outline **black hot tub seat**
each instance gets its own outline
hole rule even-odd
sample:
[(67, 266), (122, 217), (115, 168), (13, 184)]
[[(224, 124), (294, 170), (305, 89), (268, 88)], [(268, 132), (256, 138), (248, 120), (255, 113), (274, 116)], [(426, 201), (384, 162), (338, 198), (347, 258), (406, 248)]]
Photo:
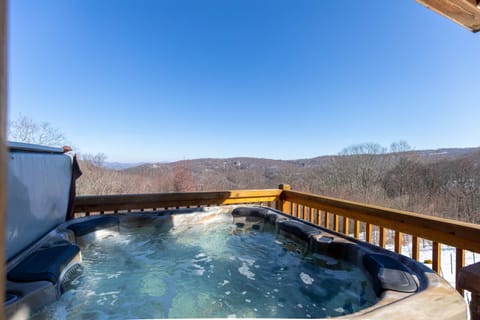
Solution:
[(55, 285), (58, 281), (61, 273), (76, 256), (80, 252), (80, 248), (74, 244), (68, 243), (41, 249), (32, 253), (21, 262), (7, 274), (8, 280), (15, 282), (23, 282), (46, 281), (52, 282)]
[(96, 231), (112, 227), (119, 226), (119, 218), (111, 216), (103, 216), (98, 218), (81, 222), (75, 223), (66, 227), (74, 232), (75, 236), (79, 237), (90, 233)]
[(416, 292), (418, 288), (416, 283), (411, 274), (402, 263), (387, 255), (383, 254), (376, 254), (370, 253), (363, 256), (363, 264), (373, 277), (375, 288), (378, 294), (385, 290), (391, 290), (401, 292), (411, 293)]

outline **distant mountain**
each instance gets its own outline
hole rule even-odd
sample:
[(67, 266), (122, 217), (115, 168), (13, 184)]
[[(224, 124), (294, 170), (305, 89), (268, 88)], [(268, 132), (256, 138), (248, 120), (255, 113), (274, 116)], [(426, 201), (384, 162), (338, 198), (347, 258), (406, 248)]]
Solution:
[(452, 160), (465, 157), (475, 157), (479, 161), (478, 157), (480, 156), (480, 147), (475, 148), (445, 148), (433, 150), (423, 150), (415, 151), (413, 152), (421, 157), (425, 160), (434, 160), (432, 161), (441, 160)]
[[(210, 171), (223, 171), (228, 169), (241, 170), (251, 170), (262, 171), (267, 170), (272, 171), (281, 171), (285, 169), (306, 168), (317, 168), (325, 165), (339, 157), (338, 155), (326, 155), (307, 159), (285, 160), (278, 160), (262, 158), (245, 157), (225, 158), (204, 158), (171, 162), (126, 164), (120, 169), (126, 169), (132, 173), (144, 173), (153, 171), (163, 168), (169, 170), (178, 165), (186, 165), (191, 169), (194, 174), (204, 173)], [(443, 160), (453, 160), (461, 158), (472, 158), (480, 163), (480, 147), (475, 148), (445, 148), (433, 150), (416, 150), (400, 153), (404, 157), (417, 160), (423, 162), (429, 162)], [(377, 156), (392, 157), (396, 155), (392, 153), (380, 154)]]
[(480, 223), (480, 148), (450, 148), (433, 150), (416, 150), (407, 152), (360, 155), (335, 155), (293, 160), (278, 160), (259, 158), (239, 157), (222, 159), (208, 158), (158, 163), (129, 163), (107, 162), (102, 168), (86, 164), (82, 167), (84, 174), (79, 181), (79, 194), (116, 194), (201, 191), (274, 188), (283, 183), (288, 183), (295, 190), (308, 192), (365, 203), (384, 206), (401, 210), (426, 213), (476, 223)]
[(106, 168), (116, 170), (123, 170), (140, 166), (147, 164), (144, 162), (134, 163), (130, 163), (112, 162), (104, 162), (103, 165)]

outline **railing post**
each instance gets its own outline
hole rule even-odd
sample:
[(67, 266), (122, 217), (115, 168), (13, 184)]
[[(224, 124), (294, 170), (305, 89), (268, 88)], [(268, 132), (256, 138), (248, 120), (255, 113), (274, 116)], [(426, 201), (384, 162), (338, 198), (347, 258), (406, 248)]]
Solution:
[(461, 288), (471, 292), (470, 309), (471, 320), (480, 320), (480, 261), (479, 263), (473, 264), (466, 267), (462, 268), (458, 276), (458, 286)]
[(420, 251), (419, 242), (419, 238), (416, 236), (412, 236), (412, 259), (419, 261)]
[(288, 184), (280, 184), (279, 187), (280, 190), (282, 190), (282, 192), (279, 197), (279, 201), (278, 210), (279, 210), (285, 213), (291, 213), (290, 210), (290, 206), (288, 201), (284, 200), (285, 196), (283, 192), (283, 190), (291, 190), (291, 186)]
[(437, 241), (432, 241), (432, 270), (439, 274), (440, 274), (441, 262), (441, 244)]
[(461, 271), (461, 270), (464, 266), (465, 262), (465, 250), (458, 248), (456, 248), (456, 272), (455, 270), (456, 287), (457, 291), (463, 296), (464, 296), (464, 291), (459, 285), (459, 275)]

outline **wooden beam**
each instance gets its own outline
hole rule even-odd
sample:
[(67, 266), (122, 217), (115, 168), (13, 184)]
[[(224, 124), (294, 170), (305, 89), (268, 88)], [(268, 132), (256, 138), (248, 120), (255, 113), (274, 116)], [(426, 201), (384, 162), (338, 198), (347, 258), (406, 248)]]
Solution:
[(0, 289), (0, 302), (0, 318), (3, 318), (4, 312), (5, 290), (5, 252), (6, 248), (5, 243), (6, 236), (5, 233), (6, 227), (5, 223), (6, 219), (7, 169), (7, 157), (6, 134), (7, 99), (7, 92), (6, 88), (7, 78), (7, 5), (6, 0), (0, 0), (0, 229), (2, 230), (0, 238)]
[(428, 8), (440, 14), (457, 23), (474, 32), (480, 31), (480, 4), (479, 0), (415, 0)]

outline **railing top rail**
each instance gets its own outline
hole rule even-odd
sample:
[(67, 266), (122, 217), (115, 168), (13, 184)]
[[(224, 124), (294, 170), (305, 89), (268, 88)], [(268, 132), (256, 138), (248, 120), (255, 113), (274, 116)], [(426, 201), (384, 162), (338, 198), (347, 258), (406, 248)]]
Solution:
[(265, 202), (279, 200), (290, 201), (368, 223), (380, 226), (467, 250), (480, 252), (480, 225), (422, 214), (392, 209), (345, 200), (285, 189), (260, 189), (256, 190), (237, 190), (202, 192), (190, 192), (143, 194), (84, 196), (76, 197), (75, 212), (88, 212), (122, 210), (145, 208), (157, 208), (187, 206)]
[(381, 226), (417, 236), (468, 250), (480, 252), (480, 225), (422, 214), (392, 209), (328, 197), (296, 191), (284, 190), (281, 197), (283, 200), (300, 203), (310, 207), (338, 214), (350, 218)]
[(165, 193), (113, 195), (77, 196), (75, 202), (75, 212), (82, 212), (101, 211), (116, 210), (137, 209), (143, 207), (147, 208), (155, 207), (159, 208), (166, 207), (186, 206), (216, 204), (232, 204), (244, 202), (264, 202), (273, 201), (279, 198), (282, 190), (276, 189), (263, 189), (261, 190), (233, 190), (205, 192), (185, 192)]

